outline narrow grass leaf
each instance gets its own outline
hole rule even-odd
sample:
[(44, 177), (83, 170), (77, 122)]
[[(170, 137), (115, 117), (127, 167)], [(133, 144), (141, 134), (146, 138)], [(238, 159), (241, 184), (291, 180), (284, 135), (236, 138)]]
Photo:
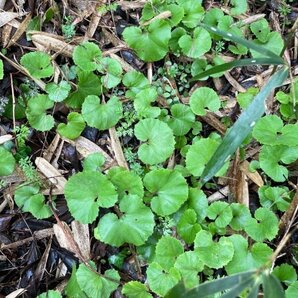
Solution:
[(279, 65), (283, 63), (283, 60), (279, 57), (272, 57), (268, 58), (256, 58), (242, 59), (233, 61), (215, 66), (207, 70), (200, 73), (192, 78), (190, 81), (196, 81), (207, 77), (208, 76), (226, 71), (236, 67), (240, 67), (254, 65)]
[(280, 60), (280, 64), (284, 64), (285, 63), (283, 59), (278, 55), (267, 49), (251, 41), (245, 39), (239, 36), (233, 34), (229, 32), (227, 33), (215, 27), (205, 24), (201, 23), (200, 26), (210, 32), (218, 35), (224, 38), (231, 40), (232, 42), (240, 44), (261, 54), (271, 58), (275, 58)]
[(207, 164), (201, 176), (201, 182), (204, 184), (209, 180), (219, 171), (226, 161), (236, 150), (241, 144), (251, 131), (257, 120), (264, 114), (265, 110), (265, 100), (272, 90), (277, 87), (280, 86), (287, 77), (288, 73), (288, 68), (282, 68), (271, 77), (267, 84), (256, 96), (253, 101), (250, 105), (241, 115), (232, 127), (228, 132), (215, 152)]

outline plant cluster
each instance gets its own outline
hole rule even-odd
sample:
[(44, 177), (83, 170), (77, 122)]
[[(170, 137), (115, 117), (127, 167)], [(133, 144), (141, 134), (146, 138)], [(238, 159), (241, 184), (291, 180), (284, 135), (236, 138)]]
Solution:
[[(24, 54), (20, 61), (34, 79), (45, 80), (45, 90), (28, 88), (28, 83), (23, 85), (25, 92), (18, 102), (19, 117), (39, 132), (55, 131), (65, 138), (72, 139), (79, 137), (87, 125), (102, 132), (116, 126), (120, 138), (129, 137), (124, 153), (131, 170), (115, 166), (103, 172), (104, 158), (100, 153), (89, 154), (83, 161), (83, 170), (69, 177), (64, 192), (68, 208), (73, 218), (81, 223), (94, 225), (93, 236), (102, 243), (119, 248), (128, 245), (135, 246), (138, 257), (146, 262), (146, 284), (138, 280), (122, 283), (118, 269), (122, 262), (98, 275), (95, 263), (81, 264), (73, 270), (64, 294), (69, 297), (108, 297), (122, 284), (122, 294), (128, 297), (171, 296), (183, 283), (183, 292), (194, 291), (187, 298), (202, 290), (198, 284), (211, 278), (218, 269), (233, 283), (244, 277), (240, 288), (229, 290), (243, 297), (256, 297), (261, 282), (267, 294), (273, 284), (283, 296), (283, 290), (277, 279), (287, 288), (287, 297), (295, 297), (298, 291), (296, 270), (292, 265), (284, 263), (275, 267), (272, 274), (255, 271), (261, 268), (269, 269), (273, 249), (271, 243), (278, 234), (278, 218), (275, 211), (286, 212), (294, 194), (282, 184), (289, 178), (288, 165), (298, 159), (298, 126), (295, 122), (297, 83), (293, 84), (289, 94), (279, 90), (276, 97), (280, 105), (280, 115), (264, 115), (264, 100), (273, 89), (281, 84), (288, 74), (285, 67), (278, 70), (262, 90), (251, 89), (236, 98), (244, 112), (223, 139), (216, 132), (203, 137), (198, 116), (204, 116), (209, 112), (218, 112), (222, 106), (221, 99), (211, 85), (199, 86), (188, 95), (192, 83), (188, 79), (205, 81), (210, 77), (218, 77), (231, 67), (256, 64), (286, 64), (279, 56), (284, 46), (281, 36), (270, 28), (266, 20), (259, 20), (246, 27), (233, 19), (247, 10), (247, 1), (230, 1), (229, 15), (216, 7), (204, 12), (202, 1), (178, 0), (152, 1), (145, 4), (139, 26), (127, 27), (123, 33), (124, 40), (144, 62), (156, 62), (168, 56), (174, 60), (184, 56), (190, 64), (182, 65), (170, 61), (156, 72), (152, 83), (139, 71), (124, 72), (121, 65), (117, 60), (104, 56), (96, 43), (87, 41), (75, 46), (72, 57), (76, 70), (56, 83), (49, 80), (55, 73), (50, 54), (38, 51)], [(253, 212), (245, 205), (221, 201), (209, 203), (202, 185), (212, 178), (226, 176), (232, 155), (246, 138), (256, 140), (261, 146), (258, 164), (254, 163), (254, 169), (259, 168), (271, 183), (259, 188), (259, 207)], [(17, 188), (14, 197), (17, 206), (37, 218), (48, 218), (53, 214), (28, 157), (23, 157), (19, 162), (29, 181)], [(12, 152), (0, 146), (0, 176), (10, 175), (15, 169), (16, 159)], [(70, 109), (66, 123), (57, 123), (52, 111), (57, 103)], [(18, 147), (24, 147), (28, 132), (27, 126), (22, 126), (15, 131)], [(225, 64), (219, 53), (224, 52), (252, 57)], [(50, 291), (38, 297), (62, 297), (58, 292)], [(72, 37), (71, 27), (63, 28), (66, 39)], [(122, 90), (127, 102), (123, 103), (115, 89)], [(189, 104), (180, 101), (177, 91), (182, 97), (189, 96)], [(170, 17), (164, 19), (156, 17), (170, 11)], [(225, 290), (218, 286), (216, 292), (207, 291), (205, 296)], [(169, 165), (168, 159), (175, 157), (174, 165)], [(244, 39), (247, 30), (252, 41)], [(9, 103), (4, 115), (10, 116)], [(0, 62), (0, 79), (4, 68)], [(175, 81), (178, 90), (170, 83)], [(210, 281), (220, 285), (219, 280)], [(168, 104), (159, 104), (163, 99)]]

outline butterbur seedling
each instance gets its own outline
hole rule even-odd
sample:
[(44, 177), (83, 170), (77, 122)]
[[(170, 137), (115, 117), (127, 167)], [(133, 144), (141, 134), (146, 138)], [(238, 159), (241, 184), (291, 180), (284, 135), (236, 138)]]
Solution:
[(0, 80), (2, 80), (4, 76), (4, 69), (3, 62), (0, 58)]
[(45, 90), (48, 93), (49, 99), (55, 102), (61, 102), (65, 99), (66, 99), (71, 89), (71, 87), (69, 83), (65, 81), (62, 80), (59, 84), (54, 83), (50, 83), (46, 85)]
[(148, 282), (151, 290), (158, 295), (162, 297), (166, 295), (167, 292), (171, 289), (178, 283), (181, 278), (181, 276), (178, 269), (177, 269), (173, 267), (168, 270), (164, 270), (162, 266), (155, 262), (154, 262), (150, 264), (149, 265), (146, 272)]
[(123, 77), (122, 81), (124, 86), (128, 88), (126, 92), (125, 96), (129, 98), (133, 98), (140, 92), (145, 89), (149, 88), (150, 86), (148, 79), (140, 72), (136, 71), (131, 71), (126, 73)]
[(231, 15), (235, 16), (238, 15), (244, 14), (248, 8), (247, 1), (248, 0), (231, 0), (231, 5), (235, 6), (231, 9)]
[(59, 134), (67, 138), (71, 139), (75, 139), (80, 136), (85, 127), (85, 122), (81, 114), (80, 114), (76, 112), (72, 112), (68, 114), (67, 119), (67, 124), (61, 123), (58, 125), (57, 130)]
[(250, 29), (256, 37), (260, 42), (264, 43), (268, 41), (269, 37), (270, 30), (268, 22), (266, 19), (262, 19), (255, 22), (254, 22), (250, 25)]
[(54, 119), (52, 115), (48, 115), (47, 116), (46, 111), (54, 106), (54, 102), (49, 99), (47, 95), (37, 95), (29, 100), (27, 105), (26, 114), (28, 120), (31, 126), (36, 129), (40, 131), (47, 131), (51, 129), (54, 125)]
[(183, 53), (187, 56), (191, 58), (198, 58), (200, 57), (211, 49), (211, 45), (212, 43), (210, 35), (208, 31), (203, 28), (199, 27), (194, 30), (192, 38), (190, 35), (186, 34), (181, 37), (178, 42), (180, 47), (181, 47)]
[(238, 93), (237, 96), (237, 101), (240, 106), (242, 109), (246, 109), (251, 103), (259, 91), (259, 89), (254, 87), (251, 87), (247, 89), (246, 92), (242, 93)]
[(73, 54), (73, 59), (76, 65), (82, 70), (87, 72), (94, 71), (97, 69), (102, 58), (102, 53), (98, 46), (94, 43), (89, 42), (85, 42), (75, 47)]
[(156, 246), (156, 248), (154, 262), (156, 262), (165, 270), (170, 270), (174, 265), (178, 256), (182, 254), (184, 251), (183, 246), (181, 242), (175, 238), (171, 236), (163, 236), (158, 242)]
[(295, 268), (291, 265), (285, 263), (278, 266), (277, 266), (274, 268), (272, 273), (281, 281), (285, 284), (288, 285), (290, 285), (297, 281), (297, 274)]
[(118, 196), (114, 186), (108, 179), (107, 177), (102, 174), (98, 172), (86, 171), (73, 175), (67, 182), (65, 188), (65, 195), (67, 202), (68, 207), (71, 213), (74, 218), (82, 223), (91, 223), (95, 220), (98, 215), (99, 207), (108, 208), (113, 206), (117, 202)]
[(282, 119), (275, 115), (267, 115), (260, 119), (255, 126), (253, 130), (253, 137), (263, 144), (272, 146), (277, 145), (294, 146), (298, 146), (298, 124), (288, 124), (284, 126)]
[(234, 249), (232, 241), (226, 237), (220, 237), (218, 242), (213, 241), (211, 233), (207, 231), (203, 230), (197, 233), (194, 243), (195, 252), (197, 252), (202, 262), (206, 265), (211, 268), (217, 269), (221, 268), (226, 265), (232, 260), (234, 253)]
[(180, 219), (177, 224), (177, 230), (178, 234), (187, 244), (191, 244), (194, 240), (198, 231), (202, 229), (200, 225), (197, 221), (197, 216), (196, 212), (192, 209), (187, 209), (182, 215)]
[(168, 51), (168, 43), (171, 36), (171, 27), (166, 21), (162, 20), (156, 20), (150, 24), (147, 28), (142, 29), (138, 27), (128, 27), (124, 30), (123, 35), (124, 39), (131, 48), (135, 50), (138, 56), (144, 61), (149, 62), (157, 61), (165, 57)]
[(191, 288), (198, 284), (199, 279), (198, 276), (199, 272), (202, 272), (204, 268), (204, 264), (201, 260), (197, 252), (193, 251), (187, 251), (177, 257), (176, 261), (174, 265), (175, 268), (178, 269), (185, 284), (186, 288)]
[(130, 281), (123, 286), (122, 290), (122, 294), (129, 298), (152, 298), (152, 296), (148, 291), (148, 290), (147, 286), (137, 281)]
[(157, 98), (157, 93), (156, 89), (151, 87), (152, 88), (145, 89), (139, 92), (136, 96), (134, 100), (134, 107), (136, 111), (139, 118), (155, 118), (159, 116), (162, 110), (158, 107), (151, 106), (152, 102), (153, 104)]
[(189, 194), (187, 204), (187, 206), (195, 211), (197, 215), (198, 222), (202, 223), (207, 214), (208, 202), (207, 198), (205, 194), (201, 189), (193, 188), (189, 188)]
[[(198, 177), (202, 174), (205, 167), (208, 162), (213, 154), (216, 150), (219, 144), (219, 142), (215, 140), (210, 138), (206, 138), (206, 139), (203, 138), (191, 145), (186, 155), (186, 167), (189, 172), (193, 175), (197, 177)], [(229, 163), (227, 160), (226, 162), (222, 168), (216, 175), (217, 176), (225, 175), (224, 174), (227, 170)]]
[(192, 94), (190, 98), (190, 106), (194, 114), (201, 116), (205, 115), (207, 111), (206, 112), (206, 108), (210, 111), (214, 112), (218, 110), (220, 107), (220, 100), (216, 92), (212, 89), (208, 87), (200, 87), (195, 90)]
[(21, 65), (25, 67), (33, 77), (37, 79), (46, 78), (52, 76), (54, 72), (54, 69), (51, 63), (51, 57), (47, 54), (46, 53), (37, 51), (38, 52), (31, 52), (24, 55), (22, 57), (20, 61)]
[(278, 220), (274, 213), (266, 208), (258, 208), (255, 213), (253, 218), (249, 219), (246, 224), (245, 229), (245, 231), (253, 240), (258, 241), (264, 241), (265, 239), (270, 240), (274, 239), (277, 234), (278, 230)]
[(232, 211), (233, 217), (230, 223), (229, 224), (233, 230), (238, 231), (243, 230), (245, 227), (247, 222), (251, 217), (250, 211), (248, 207), (242, 204), (236, 203), (232, 203), (230, 206), (230, 207)]
[(107, 298), (111, 297), (112, 292), (116, 290), (120, 282), (120, 277), (117, 271), (113, 269), (106, 270), (103, 274), (99, 274), (95, 272), (96, 268), (94, 263), (90, 263), (94, 270), (89, 269), (85, 264), (80, 264), (80, 265), (76, 272), (76, 276), (77, 282), (82, 291), (86, 293), (87, 297), (100, 298)]
[(207, 212), (208, 219), (215, 220), (215, 224), (220, 228), (223, 228), (227, 226), (231, 221), (233, 217), (232, 211), (228, 203), (224, 202), (214, 202), (208, 207)]
[(234, 249), (234, 255), (232, 259), (225, 267), (225, 269), (229, 275), (241, 272), (250, 271), (248, 270), (256, 269), (268, 262), (270, 256), (272, 255), (273, 251), (267, 244), (263, 243), (254, 243), (250, 248), (248, 245), (248, 241), (244, 237), (240, 235), (235, 234), (231, 236), (230, 235), (229, 240), (233, 243)]
[(136, 195), (140, 198), (143, 198), (144, 194), (143, 184), (141, 178), (135, 173), (120, 167), (114, 167), (109, 170), (109, 171), (107, 175), (109, 179), (114, 185), (115, 186), (118, 193), (120, 199), (126, 195), (128, 194), (131, 195)]
[(7, 151), (4, 147), (0, 146), (0, 176), (6, 176), (12, 174), (15, 168), (15, 160), (11, 152)]
[(122, 77), (122, 69), (121, 64), (117, 61), (108, 57), (104, 57), (101, 61), (97, 68), (98, 71), (104, 74), (104, 75), (101, 79), (104, 86), (109, 89), (116, 87), (121, 81)]
[(184, 11), (184, 15), (182, 21), (182, 22), (185, 26), (189, 28), (193, 28), (197, 26), (198, 24), (202, 19), (204, 15), (204, 9), (201, 4), (202, 4), (202, 0), (197, 1), (187, 0), (176, 0), (179, 6), (183, 7)]
[(105, 162), (105, 158), (104, 157), (101, 153), (97, 152), (89, 154), (84, 160), (83, 163), (83, 167), (84, 171), (91, 171), (95, 172), (97, 171), (101, 172), (103, 166)]
[(107, 103), (101, 104), (98, 96), (90, 95), (86, 97), (84, 102), (82, 106), (82, 115), (85, 120), (89, 126), (94, 127), (100, 130), (104, 130), (115, 126), (122, 116), (122, 104), (116, 96), (111, 97)]
[(284, 212), (288, 209), (290, 202), (289, 190), (285, 187), (284, 188), (280, 187), (263, 186), (259, 188), (258, 192), (260, 200), (260, 203), (262, 206), (272, 210), (279, 210)]
[(62, 294), (61, 296), (60, 292), (52, 290), (50, 290), (37, 296), (37, 298), (62, 298)]
[(130, 243), (138, 246), (144, 244), (145, 242), (153, 232), (154, 224), (155, 226), (154, 216), (150, 208), (143, 203), (141, 198), (135, 195), (127, 195), (122, 198), (119, 205), (119, 208), (122, 214), (118, 217), (115, 213), (108, 213), (101, 218), (97, 227), (94, 231), (95, 237), (105, 243), (118, 247), (125, 243)]
[(178, 172), (174, 170), (164, 169), (158, 169), (150, 172), (145, 175), (144, 180), (144, 185), (147, 190), (152, 194), (151, 203), (151, 209), (157, 214), (161, 216), (169, 215), (177, 211), (181, 206), (187, 199), (188, 195), (188, 186), (186, 181), (184, 177)]
[(74, 108), (81, 108), (85, 98), (90, 95), (94, 95), (98, 96), (100, 95), (102, 91), (102, 87), (100, 78), (96, 75), (90, 72), (85, 72), (82, 71), (78, 72), (78, 77), (77, 90), (70, 94), (70, 95), (65, 101), (65, 102), (69, 107)]
[(297, 281), (293, 283), (292, 283), (285, 292), (287, 298), (293, 298), (297, 297), (298, 293), (298, 281)]
[(156, 119), (147, 118), (147, 119), (142, 120), (136, 124), (134, 132), (137, 139), (145, 143), (141, 144), (138, 150), (138, 154), (139, 158), (143, 163), (151, 165), (157, 164), (163, 162), (170, 157), (174, 150), (175, 141), (174, 137), (173, 132), (166, 123)]
[(23, 185), (25, 186), (20, 186), (15, 192), (15, 201), (18, 207), (23, 208), (21, 209), (25, 212), (29, 212), (35, 217), (38, 219), (47, 218), (51, 216), (52, 212), (48, 205), (45, 204), (45, 197), (40, 193), (40, 189), (38, 185), (27, 185), (29, 186)]
[(287, 165), (297, 160), (298, 158), (298, 147), (276, 146), (264, 145), (261, 150), (259, 156), (260, 166), (263, 171), (272, 179), (277, 182), (283, 182), (287, 179), (288, 175), (288, 170), (283, 164)]

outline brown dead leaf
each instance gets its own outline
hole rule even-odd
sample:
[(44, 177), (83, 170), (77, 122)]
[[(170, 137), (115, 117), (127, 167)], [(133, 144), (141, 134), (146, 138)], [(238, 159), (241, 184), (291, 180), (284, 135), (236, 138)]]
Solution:
[(75, 220), (71, 222), (71, 226), (74, 239), (78, 245), (79, 248), (83, 256), (88, 260), (90, 259), (90, 239), (89, 228), (88, 224), (83, 224)]
[(12, 12), (0, 12), (0, 28), (14, 19), (19, 17), (23, 16), (23, 14)]
[(251, 180), (259, 187), (262, 187), (264, 184), (263, 180), (261, 176), (258, 172), (258, 171), (253, 172), (249, 171), (249, 162), (247, 161), (243, 161), (240, 165), (240, 170)]

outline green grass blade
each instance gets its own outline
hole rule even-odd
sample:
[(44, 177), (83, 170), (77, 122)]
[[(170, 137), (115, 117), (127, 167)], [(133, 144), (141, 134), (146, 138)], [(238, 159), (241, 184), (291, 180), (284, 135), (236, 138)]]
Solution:
[(281, 85), (288, 75), (288, 69), (284, 67), (274, 74), (270, 79), (267, 84), (256, 96), (253, 101), (247, 109), (243, 112), (235, 123), (225, 136), (221, 143), (214, 154), (210, 160), (207, 164), (202, 174), (200, 181), (203, 184), (210, 180), (222, 167), (227, 159), (233, 154), (252, 130), (254, 125), (259, 118), (264, 114), (265, 110), (265, 100), (272, 90), (277, 87)]
[(208, 76), (218, 73), (226, 71), (235, 67), (241, 67), (251, 65), (279, 65), (281, 64), (280, 57), (277, 58), (253, 58), (237, 60), (222, 64), (213, 67), (207, 70), (200, 73), (192, 78), (190, 81), (196, 81)]
[(211, 32), (214, 33), (222, 37), (230, 40), (236, 43), (238, 43), (250, 49), (252, 49), (261, 54), (271, 58), (275, 58), (280, 60), (280, 64), (285, 64), (284, 60), (278, 55), (267, 49), (254, 43), (239, 36), (234, 35), (231, 33), (227, 33), (215, 27), (204, 24), (202, 23), (198, 25)]

